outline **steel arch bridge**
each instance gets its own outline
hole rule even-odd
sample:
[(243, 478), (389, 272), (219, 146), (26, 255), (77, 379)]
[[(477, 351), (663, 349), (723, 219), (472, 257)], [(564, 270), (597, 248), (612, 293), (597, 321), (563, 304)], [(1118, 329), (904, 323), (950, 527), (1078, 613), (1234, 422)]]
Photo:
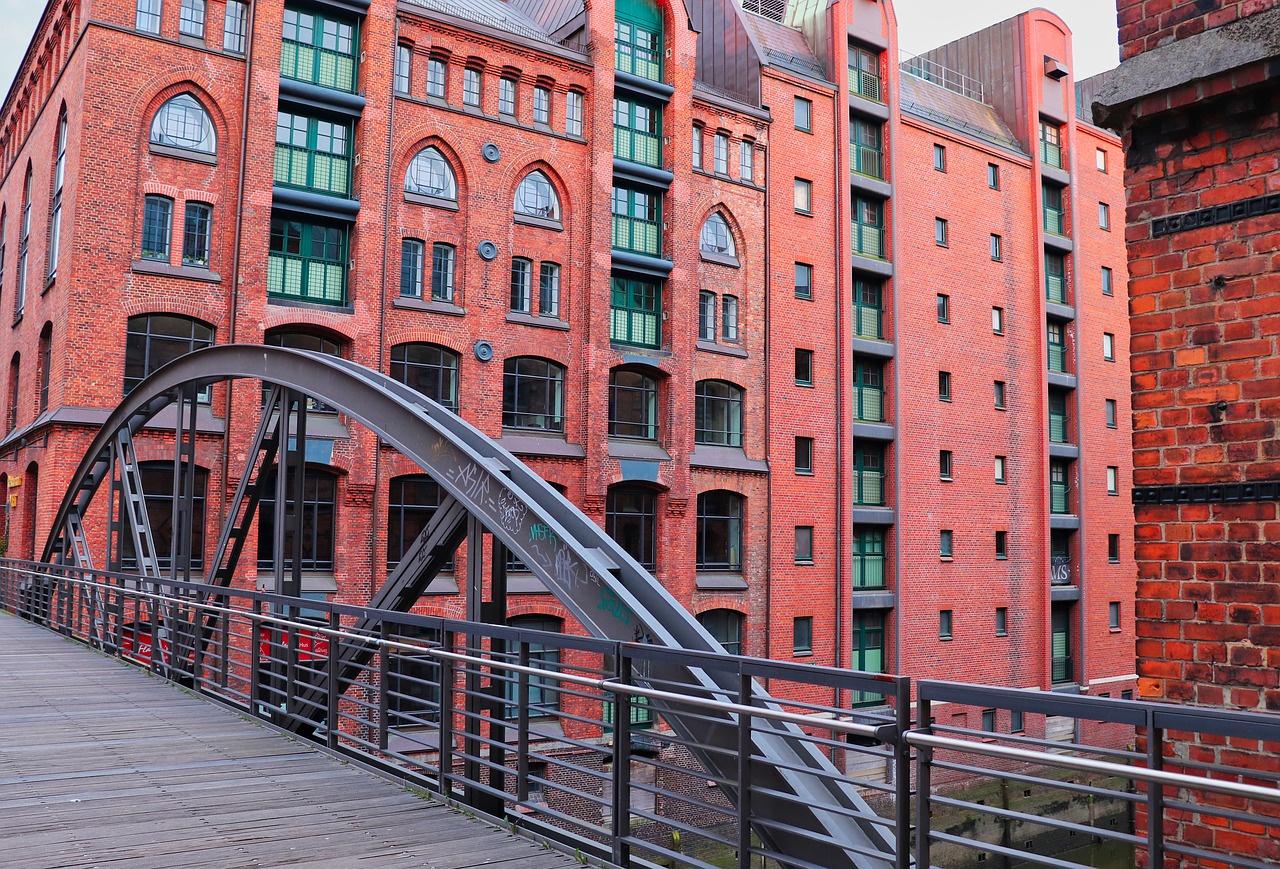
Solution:
[[(206, 572), (208, 584), (228, 588), (235, 574), (262, 497), (272, 497), (276, 506), (272, 546), (276, 591), (296, 597), (301, 592), (303, 510), (286, 508), (302, 502), (308, 399), (321, 401), (358, 422), (413, 461), (438, 484), (444, 496), (429, 522), (370, 600), (370, 608), (408, 612), (461, 544), (469, 546), (465, 581), (468, 618), (483, 621), (483, 537), (492, 536), (491, 600), (505, 613), (505, 552), (521, 559), (594, 637), (713, 653), (723, 651), (691, 614), (596, 524), (510, 453), (453, 413), (398, 381), (347, 360), (310, 352), (257, 345), (222, 345), (194, 352), (165, 365), (137, 386), (110, 415), (82, 458), (59, 505), (41, 560), (71, 568), (94, 570), (95, 542), (106, 545), (101, 564), (114, 565), (125, 542), (132, 544), (140, 580), (165, 579), (146, 507), (134, 437), (162, 410), (174, 404), (171, 579), (190, 580), (195, 485), (196, 413), (199, 392), (215, 382), (261, 380), (266, 400)], [(873, 814), (831, 763), (788, 722), (774, 721), (752, 733), (754, 753), (772, 762), (760, 765), (751, 786), (753, 813), (776, 822), (756, 830), (774, 848), (812, 865), (874, 869), (890, 865), (884, 855), (904, 852), (905, 832), (894, 842), (883, 827), (846, 813)], [(723, 750), (698, 752), (698, 760), (720, 781), (738, 781), (734, 755), (741, 747), (737, 715), (724, 711), (709, 713), (655, 699), (654, 706), (681, 737)], [(722, 698), (738, 694), (737, 680), (683, 664), (654, 662), (648, 675), (655, 683), (678, 684), (693, 698)], [(112, 494), (105, 529), (85, 526), (103, 512), (89, 512), (95, 496), (105, 485)], [(345, 648), (341, 654), (344, 672), (356, 672), (370, 652)], [(753, 704), (777, 708), (767, 693), (755, 685)], [(309, 689), (319, 696), (328, 691), (327, 676)], [(204, 636), (208, 627), (184, 626), (192, 636)], [(265, 493), (259, 483), (274, 478), (274, 492)]]

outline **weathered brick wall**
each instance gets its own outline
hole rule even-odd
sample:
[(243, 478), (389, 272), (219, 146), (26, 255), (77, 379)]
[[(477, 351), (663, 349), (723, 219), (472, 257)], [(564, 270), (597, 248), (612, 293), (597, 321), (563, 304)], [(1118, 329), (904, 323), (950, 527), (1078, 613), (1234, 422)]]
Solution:
[(1123, 58), (1128, 58), (1176, 39), (1182, 39), (1276, 6), (1276, 0), (1118, 0), (1118, 20)]

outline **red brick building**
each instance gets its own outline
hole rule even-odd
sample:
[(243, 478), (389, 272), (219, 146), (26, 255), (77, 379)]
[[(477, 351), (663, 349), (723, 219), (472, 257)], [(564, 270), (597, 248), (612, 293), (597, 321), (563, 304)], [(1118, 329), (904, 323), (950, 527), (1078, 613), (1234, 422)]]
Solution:
[[(892, 4), (845, 0), (823, 9), (767, 2), (621, 0), (616, 5), (530, 0), (301, 0), (279, 4), (208, 0), (51, 1), (0, 116), (0, 302), (15, 320), (0, 340), (9, 367), (0, 468), (17, 499), (7, 518), (10, 554), (37, 555), (70, 472), (96, 427), (125, 392), (170, 357), (214, 342), (267, 342), (339, 354), (408, 382), (495, 437), (607, 528), (731, 649), (785, 659), (1019, 685), (1120, 693), (1132, 683), (1128, 334), (1114, 288), (1126, 282), (1119, 218), (1119, 139), (1077, 116), (1069, 31), (1054, 15), (1034, 11), (900, 65)], [(439, 492), (396, 452), (319, 403), (309, 413), (306, 593), (365, 600), (422, 525)], [(261, 393), (215, 385), (200, 410), (201, 524), (206, 555), (246, 452)], [(509, 614), (563, 627), (565, 609), (513, 563)], [(424, 606), (461, 614), (456, 583), (439, 580)], [(167, 474), (163, 432), (139, 446), (157, 480)]]

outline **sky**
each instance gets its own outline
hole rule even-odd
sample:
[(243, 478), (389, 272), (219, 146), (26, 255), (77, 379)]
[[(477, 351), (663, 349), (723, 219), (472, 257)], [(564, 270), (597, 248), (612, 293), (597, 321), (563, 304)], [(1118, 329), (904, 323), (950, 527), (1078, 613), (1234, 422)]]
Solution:
[[(1073, 72), (1079, 80), (1118, 65), (1115, 0), (1046, 0), (1037, 4), (1030, 0), (893, 0), (899, 21), (900, 47), (910, 53), (922, 52), (1015, 15), (1035, 5), (1043, 6), (1063, 18), (1071, 29), (1076, 57)], [(44, 0), (0, 0), (0, 87), (7, 92), (45, 5)]]

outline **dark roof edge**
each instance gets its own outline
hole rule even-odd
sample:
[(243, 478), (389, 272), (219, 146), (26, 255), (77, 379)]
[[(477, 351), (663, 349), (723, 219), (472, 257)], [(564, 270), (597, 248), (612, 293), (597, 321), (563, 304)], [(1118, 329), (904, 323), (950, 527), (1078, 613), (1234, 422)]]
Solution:
[(916, 104), (903, 101), (901, 105), (901, 113), (920, 122), (943, 128), (961, 137), (980, 142), (987, 146), (1027, 159), (1031, 156), (1023, 151), (1015, 140), (1002, 140), (978, 130), (958, 120), (932, 111)]
[(1107, 128), (1120, 128), (1131, 103), (1198, 81), (1223, 74), (1255, 63), (1280, 58), (1280, 8), (1275, 8), (1158, 47), (1123, 61), (1116, 71), (1113, 80), (1098, 93), (1092, 105), (1094, 124)]
[(400, 0), (397, 4), (397, 12), (436, 21), (445, 25), (561, 58), (565, 60), (589, 66), (593, 63), (588, 55), (551, 42), (542, 42), (528, 38), (514, 32), (434, 10)]

